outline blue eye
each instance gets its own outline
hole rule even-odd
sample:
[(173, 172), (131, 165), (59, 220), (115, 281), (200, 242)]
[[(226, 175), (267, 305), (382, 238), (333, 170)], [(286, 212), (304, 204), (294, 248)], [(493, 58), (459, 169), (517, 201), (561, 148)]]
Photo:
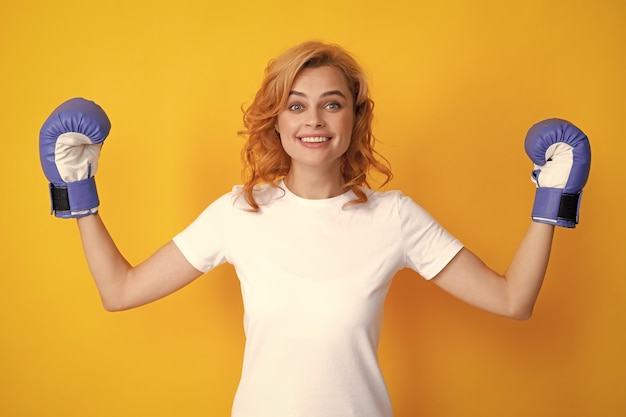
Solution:
[(288, 109), (292, 111), (301, 111), (303, 108), (303, 106), (299, 104), (293, 104), (288, 106)]
[(339, 103), (335, 102), (331, 102), (326, 105), (325, 108), (331, 110), (337, 110), (341, 108), (341, 106)]

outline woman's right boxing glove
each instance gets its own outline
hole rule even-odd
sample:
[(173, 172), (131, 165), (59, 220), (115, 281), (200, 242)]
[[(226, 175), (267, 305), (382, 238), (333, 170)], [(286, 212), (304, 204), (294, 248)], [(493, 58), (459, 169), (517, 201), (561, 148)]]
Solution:
[(41, 164), (44, 172), (49, 181), (52, 213), (61, 218), (75, 218), (97, 213), (99, 205), (99, 201), (94, 176), (96, 172), (101, 147), (111, 128), (110, 121), (102, 108), (93, 102), (80, 98), (73, 98), (58, 106), (44, 123), (40, 131), (39, 143)]

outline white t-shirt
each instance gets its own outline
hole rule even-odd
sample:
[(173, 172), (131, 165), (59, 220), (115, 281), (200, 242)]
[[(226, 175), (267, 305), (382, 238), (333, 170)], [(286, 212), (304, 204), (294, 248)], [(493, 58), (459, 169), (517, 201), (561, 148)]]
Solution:
[(352, 191), (330, 199), (310, 200), (295, 196), (280, 182), (281, 189), (265, 186), (259, 187), (256, 201), (262, 204), (259, 212), (250, 212), (238, 186), (215, 201), (190, 225), (173, 240), (192, 265), (204, 273), (225, 262), (233, 263), (240, 281), (244, 307), (244, 327), (246, 341), (241, 378), (232, 409), (232, 417), (391, 417), (392, 412), (389, 396), (378, 363), (377, 353), (383, 313), (383, 303), (392, 279), (397, 271), (408, 266), (427, 279), (434, 277), (458, 252), (463, 246), (410, 198), (397, 191), (379, 192), (364, 189), (370, 198), (367, 203), (344, 207), (345, 203), (355, 198)]

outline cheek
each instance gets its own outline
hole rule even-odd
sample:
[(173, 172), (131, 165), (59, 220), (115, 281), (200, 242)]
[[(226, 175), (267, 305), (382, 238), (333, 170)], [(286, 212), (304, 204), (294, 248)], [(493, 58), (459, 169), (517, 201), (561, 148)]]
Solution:
[(290, 156), (292, 156), (292, 151), (295, 147), (294, 141), (287, 139), (291, 137), (290, 136), (283, 126), (283, 130), (279, 132), (277, 132), (277, 142), (280, 143), (280, 146), (283, 150), (285, 152)]
[(289, 130), (293, 130), (298, 124), (300, 116), (296, 114), (285, 111), (281, 111), (275, 118), (275, 126), (277, 130), (281, 132), (285, 132)]
[(355, 124), (356, 119), (355, 119), (354, 115), (351, 114), (346, 116), (344, 122), (343, 121), (344, 128), (344, 132), (345, 132), (351, 136), (354, 130)]
[(277, 132), (281, 132), (285, 130), (286, 129), (288, 124), (285, 117), (280, 112), (276, 117), (274, 125)]

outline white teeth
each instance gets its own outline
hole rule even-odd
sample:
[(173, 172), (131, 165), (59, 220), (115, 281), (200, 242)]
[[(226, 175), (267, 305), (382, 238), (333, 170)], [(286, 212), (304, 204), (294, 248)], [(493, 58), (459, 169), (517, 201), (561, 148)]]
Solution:
[(326, 142), (330, 140), (330, 138), (326, 137), (303, 137), (299, 139), (303, 142), (310, 143), (317, 143)]

